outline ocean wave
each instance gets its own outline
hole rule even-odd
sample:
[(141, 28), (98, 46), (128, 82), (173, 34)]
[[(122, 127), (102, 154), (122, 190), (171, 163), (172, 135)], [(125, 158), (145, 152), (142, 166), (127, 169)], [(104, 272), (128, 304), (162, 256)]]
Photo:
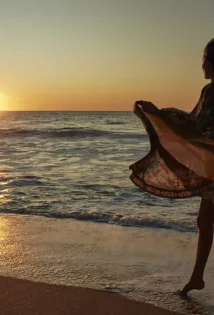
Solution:
[(127, 215), (115, 214), (108, 212), (104, 213), (93, 211), (87, 211), (63, 212), (59, 212), (45, 211), (47, 212), (40, 211), (36, 211), (29, 208), (25, 208), (16, 210), (1, 211), (1, 213), (8, 213), (19, 214), (44, 216), (49, 218), (60, 219), (73, 219), (85, 221), (90, 221), (98, 223), (114, 224), (126, 227), (134, 227), (164, 229), (173, 230), (181, 232), (197, 232), (197, 226), (191, 221), (187, 222), (187, 221), (167, 219), (157, 218), (146, 216), (135, 216)]
[(0, 176), (0, 184), (3, 185), (5, 186), (3, 187), (17, 187), (36, 186), (42, 186), (46, 185), (45, 179), (41, 177), (37, 176), (30, 175), (26, 175), (24, 176), (13, 176), (15, 177), (9, 176)]
[(127, 122), (117, 121), (113, 121), (107, 120), (106, 123), (108, 125), (123, 125), (127, 124)]
[(147, 139), (147, 134), (137, 133), (122, 132), (116, 131), (108, 131), (96, 129), (80, 128), (69, 128), (47, 129), (26, 129), (12, 128), (10, 129), (0, 129), (0, 137), (3, 136), (26, 136), (24, 137), (31, 136), (56, 137), (64, 137), (81, 138), (85, 138), (89, 137), (90, 138), (99, 137), (128, 138), (132, 138), (141, 139), (146, 137)]

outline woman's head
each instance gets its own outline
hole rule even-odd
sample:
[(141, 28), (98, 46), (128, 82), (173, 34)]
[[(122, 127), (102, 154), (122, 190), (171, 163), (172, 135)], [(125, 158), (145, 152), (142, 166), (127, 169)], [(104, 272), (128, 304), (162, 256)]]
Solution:
[(212, 38), (207, 44), (204, 49), (203, 53), (202, 68), (204, 72), (204, 75), (206, 79), (214, 79), (214, 38)]

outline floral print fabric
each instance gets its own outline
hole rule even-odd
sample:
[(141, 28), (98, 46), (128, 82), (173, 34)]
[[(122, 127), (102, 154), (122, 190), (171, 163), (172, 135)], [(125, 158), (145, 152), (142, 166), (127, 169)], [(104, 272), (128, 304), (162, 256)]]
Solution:
[(164, 108), (160, 110), (152, 103), (140, 101), (135, 104), (134, 108), (134, 112), (142, 121), (149, 137), (151, 146), (150, 152), (140, 160), (129, 166), (132, 171), (130, 178), (135, 185), (147, 192), (161, 197), (174, 198), (187, 198), (195, 196), (201, 196), (209, 198), (214, 198), (214, 84), (212, 83), (207, 85), (203, 88), (198, 102), (190, 114), (186, 112), (175, 108)]

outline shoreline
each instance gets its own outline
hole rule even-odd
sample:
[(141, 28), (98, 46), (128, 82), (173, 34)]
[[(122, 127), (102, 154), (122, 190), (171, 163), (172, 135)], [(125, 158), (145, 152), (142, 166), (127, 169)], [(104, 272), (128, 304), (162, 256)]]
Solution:
[(182, 314), (163, 309), (143, 302), (140, 302), (129, 299), (117, 293), (72, 286), (59, 285), (36, 282), (26, 279), (20, 279), (2, 276), (0, 276), (0, 289), (2, 293), (0, 294), (1, 315), (55, 315), (91, 315), (116, 315), (120, 314), (127, 315), (151, 315), (175, 315)]
[[(191, 271), (193, 262), (195, 258), (195, 244), (196, 238), (191, 234), (184, 234), (171, 231), (148, 229), (125, 228), (112, 225), (98, 225), (91, 222), (52, 219), (40, 217), (15, 215), (0, 215), (0, 221), (1, 281), (5, 283), (2, 287), (2, 293), (7, 303), (16, 295), (17, 287), (13, 284), (19, 280), (10, 281), (13, 290), (9, 290), (10, 284), (2, 276), (18, 279), (24, 279), (35, 282), (30, 289), (25, 288), (25, 303), (30, 304), (28, 300), (37, 288), (37, 283), (44, 283), (65, 286), (82, 296), (79, 300), (80, 305), (94, 292), (96, 297), (95, 301), (99, 302), (99, 296), (104, 300), (103, 305), (109, 308), (108, 304), (119, 303), (115, 298), (120, 295), (132, 300), (132, 304), (137, 302), (149, 304), (148, 312), (142, 309), (141, 314), (150, 314), (150, 310), (153, 305), (152, 311), (158, 305), (165, 313), (156, 313), (166, 315), (166, 311), (176, 312), (182, 314), (192, 314), (197, 311), (208, 314), (214, 314), (213, 283), (213, 265), (214, 257), (212, 252), (205, 277), (206, 287), (201, 293), (196, 291), (190, 294), (189, 299), (182, 299), (172, 292), (180, 287)], [(106, 294), (115, 297), (111, 302), (105, 302)], [(48, 314), (29, 312), (29, 315)], [(127, 315), (121, 311), (117, 314)], [(103, 309), (99, 315), (105, 314)], [(136, 315), (132, 311), (129, 315)], [(55, 297), (57, 301), (58, 292)], [(144, 307), (140, 304), (140, 308)]]

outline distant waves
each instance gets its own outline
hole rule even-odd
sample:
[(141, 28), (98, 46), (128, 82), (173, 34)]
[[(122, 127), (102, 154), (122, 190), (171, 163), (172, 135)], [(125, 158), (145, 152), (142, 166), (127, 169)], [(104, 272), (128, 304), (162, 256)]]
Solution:
[(7, 136), (14, 137), (20, 136), (29, 137), (35, 136), (48, 137), (63, 137), (80, 138), (84, 138), (91, 137), (89, 138), (100, 137), (106, 137), (121, 138), (125, 137), (128, 138), (141, 139), (145, 139), (149, 137), (145, 134), (141, 133), (135, 133), (115, 131), (111, 131), (95, 129), (85, 128), (78, 128), (72, 127), (74, 128), (68, 128), (48, 129), (44, 129), (40, 130), (36, 129), (24, 129), (18, 128), (4, 129), (0, 129), (0, 137), (3, 136), (3, 137)]

